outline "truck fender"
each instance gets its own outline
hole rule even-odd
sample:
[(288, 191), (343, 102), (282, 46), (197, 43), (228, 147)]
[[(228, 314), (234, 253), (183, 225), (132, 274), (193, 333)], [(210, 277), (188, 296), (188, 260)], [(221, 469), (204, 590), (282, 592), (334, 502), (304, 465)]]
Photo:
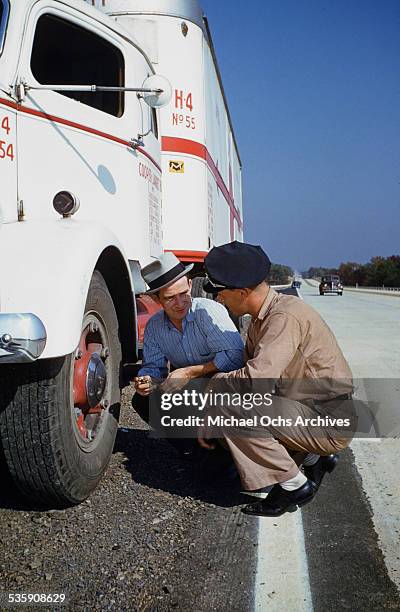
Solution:
[(117, 313), (120, 337), (124, 362), (131, 362), (137, 359), (137, 338), (136, 309), (129, 264), (121, 245), (113, 233), (99, 223), (67, 218), (48, 221), (2, 224), (0, 231), (0, 311), (11, 313), (34, 313), (45, 326), (47, 337), (46, 347), (40, 358), (51, 358), (66, 355), (75, 351), (80, 339), (82, 322), (87, 295), (93, 272), (96, 268), (102, 273), (114, 302)]

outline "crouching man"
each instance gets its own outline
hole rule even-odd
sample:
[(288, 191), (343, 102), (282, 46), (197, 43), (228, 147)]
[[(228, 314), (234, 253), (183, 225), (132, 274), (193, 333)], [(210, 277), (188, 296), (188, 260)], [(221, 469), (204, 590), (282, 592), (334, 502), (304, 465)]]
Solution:
[[(258, 389), (271, 392), (272, 404), (268, 411), (272, 424), (247, 436), (221, 428), (218, 434), (232, 454), (244, 488), (248, 490), (261, 489), (269, 485), (274, 485), (265, 500), (247, 506), (243, 511), (251, 515), (276, 516), (312, 501), (325, 474), (333, 470), (338, 460), (337, 452), (349, 445), (353, 435), (356, 421), (351, 396), (353, 389), (351, 372), (332, 332), (315, 310), (297, 297), (277, 293), (266, 283), (270, 268), (270, 260), (260, 247), (241, 243), (235, 241), (212, 249), (204, 260), (209, 281), (205, 286), (206, 291), (218, 294), (218, 300), (238, 317), (247, 313), (252, 316), (245, 349), (245, 366), (230, 372), (218, 374), (212, 378), (237, 390), (241, 383), (249, 389), (249, 381), (256, 381)], [(205, 448), (213, 448), (216, 444), (208, 438), (215, 436), (205, 428), (199, 430), (199, 444)], [(343, 419), (334, 419), (337, 414), (350, 416), (351, 427), (345, 430), (335, 422), (342, 423)]]

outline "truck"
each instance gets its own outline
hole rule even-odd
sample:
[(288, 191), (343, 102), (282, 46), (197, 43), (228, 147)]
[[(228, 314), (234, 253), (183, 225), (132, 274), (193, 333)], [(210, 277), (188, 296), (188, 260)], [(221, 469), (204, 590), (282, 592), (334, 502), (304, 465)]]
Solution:
[(128, 384), (132, 364), (136, 363), (144, 326), (154, 309), (139, 270), (162, 252), (170, 249), (183, 261), (194, 262), (196, 278), (201, 278), (203, 258), (211, 246), (242, 238), (241, 165), (207, 20), (195, 0), (0, 0), (0, 292), (0, 456), (20, 493), (33, 503), (60, 508), (82, 502), (95, 489), (109, 463), (118, 426), (122, 388)]

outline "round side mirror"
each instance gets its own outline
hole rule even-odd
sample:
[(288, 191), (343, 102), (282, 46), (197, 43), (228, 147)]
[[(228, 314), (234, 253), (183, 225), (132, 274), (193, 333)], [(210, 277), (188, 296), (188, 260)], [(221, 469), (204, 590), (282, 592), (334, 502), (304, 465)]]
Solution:
[(156, 74), (145, 79), (142, 86), (144, 89), (161, 90), (158, 92), (144, 92), (140, 95), (148, 105), (153, 108), (160, 108), (166, 106), (170, 101), (172, 94), (172, 88), (170, 82), (163, 76)]

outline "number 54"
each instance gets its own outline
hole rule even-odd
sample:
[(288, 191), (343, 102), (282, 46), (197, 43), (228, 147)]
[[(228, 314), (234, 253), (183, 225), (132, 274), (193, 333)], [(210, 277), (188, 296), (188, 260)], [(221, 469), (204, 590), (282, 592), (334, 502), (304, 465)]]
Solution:
[(4, 159), (5, 157), (9, 157), (13, 162), (14, 158), (13, 144), (6, 145), (6, 141), (0, 140), (0, 159)]

